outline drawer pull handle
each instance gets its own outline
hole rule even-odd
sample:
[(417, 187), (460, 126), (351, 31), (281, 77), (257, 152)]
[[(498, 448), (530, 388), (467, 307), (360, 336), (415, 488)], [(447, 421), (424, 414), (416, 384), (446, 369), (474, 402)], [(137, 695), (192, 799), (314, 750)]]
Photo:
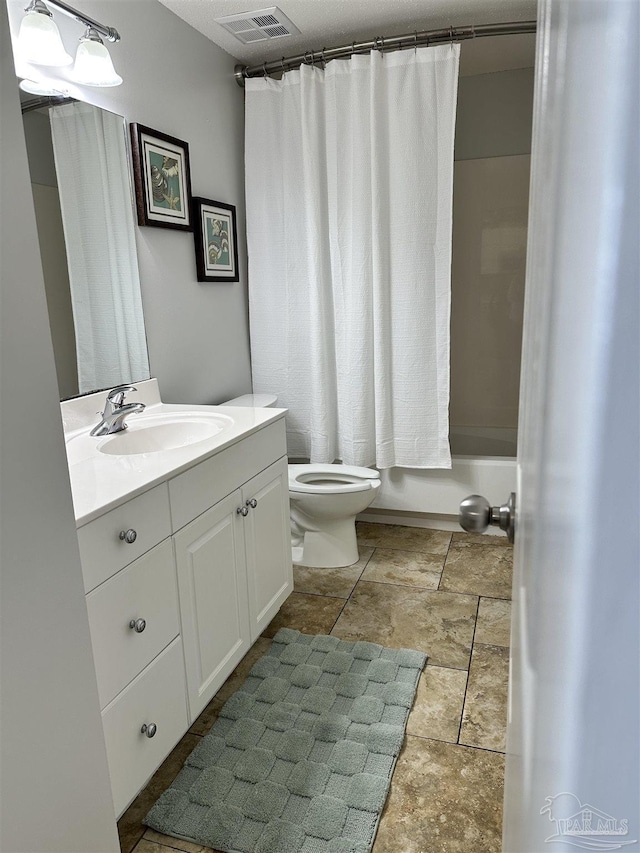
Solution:
[(237, 514), (241, 515), (244, 517), (248, 516), (249, 510), (246, 506), (242, 506), (244, 507), (238, 507), (237, 510)]
[(120, 531), (119, 535), (119, 539), (129, 544), (133, 544), (137, 538), (137, 533), (134, 529), (130, 529), (125, 531)]
[(146, 622), (142, 617), (136, 620), (132, 619), (129, 624), (129, 627), (137, 633), (141, 633), (145, 630), (146, 626)]
[(255, 509), (257, 506), (257, 499), (253, 498), (246, 501), (246, 506)]
[(146, 723), (141, 726), (141, 733), (146, 734), (147, 737), (150, 738), (154, 737), (157, 731), (157, 725), (154, 723), (146, 724)]

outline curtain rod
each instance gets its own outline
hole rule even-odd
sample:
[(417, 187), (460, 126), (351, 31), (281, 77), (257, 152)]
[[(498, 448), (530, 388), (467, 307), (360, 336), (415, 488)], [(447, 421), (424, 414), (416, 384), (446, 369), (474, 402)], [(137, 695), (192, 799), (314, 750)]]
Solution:
[(59, 106), (75, 102), (75, 98), (62, 95), (60, 96), (41, 96), (21, 102), (21, 112), (23, 114), (40, 109), (47, 108), (54, 106)]
[(490, 36), (536, 33), (536, 21), (522, 21), (443, 28), (390, 37), (377, 37), (372, 40), (357, 42), (339, 47), (314, 50), (293, 56), (249, 66), (236, 65), (234, 75), (237, 83), (243, 88), (245, 78), (263, 76), (295, 69), (304, 64), (325, 63), (333, 59), (350, 57), (354, 54), (369, 52), (373, 50), (390, 51)]

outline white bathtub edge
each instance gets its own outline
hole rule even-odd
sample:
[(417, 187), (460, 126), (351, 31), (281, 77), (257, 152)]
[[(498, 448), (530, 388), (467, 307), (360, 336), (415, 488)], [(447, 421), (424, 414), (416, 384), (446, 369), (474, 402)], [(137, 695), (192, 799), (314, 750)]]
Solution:
[(382, 510), (390, 516), (400, 512), (419, 519), (434, 516), (446, 516), (441, 520), (451, 523), (456, 519), (460, 502), (470, 494), (483, 494), (493, 506), (504, 502), (512, 491), (516, 491), (516, 459), (502, 457), (486, 458), (476, 458), (464, 456), (453, 456), (451, 470), (396, 469), (385, 469), (381, 473), (381, 488), (375, 501), (368, 511), (378, 515)]

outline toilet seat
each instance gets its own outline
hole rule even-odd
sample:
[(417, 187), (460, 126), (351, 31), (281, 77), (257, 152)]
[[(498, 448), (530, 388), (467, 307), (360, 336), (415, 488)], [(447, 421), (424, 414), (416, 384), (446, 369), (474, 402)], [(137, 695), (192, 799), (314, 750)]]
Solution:
[(304, 494), (344, 494), (370, 490), (379, 484), (379, 473), (375, 470), (363, 467), (334, 464), (295, 464), (289, 466), (289, 492)]

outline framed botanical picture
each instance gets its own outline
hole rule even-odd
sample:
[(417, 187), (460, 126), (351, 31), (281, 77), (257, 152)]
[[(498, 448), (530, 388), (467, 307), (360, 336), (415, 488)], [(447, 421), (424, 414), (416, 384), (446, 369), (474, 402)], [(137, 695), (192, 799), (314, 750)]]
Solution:
[(131, 133), (132, 153), (138, 220), (139, 225), (163, 227), (192, 231), (189, 148), (187, 143), (168, 135), (133, 122), (130, 126)]
[(193, 197), (193, 218), (197, 273), (198, 282), (239, 282), (236, 220), (236, 207), (205, 198)]

